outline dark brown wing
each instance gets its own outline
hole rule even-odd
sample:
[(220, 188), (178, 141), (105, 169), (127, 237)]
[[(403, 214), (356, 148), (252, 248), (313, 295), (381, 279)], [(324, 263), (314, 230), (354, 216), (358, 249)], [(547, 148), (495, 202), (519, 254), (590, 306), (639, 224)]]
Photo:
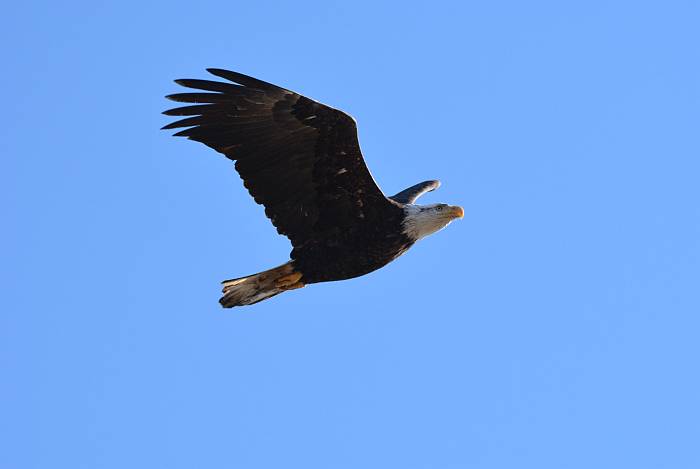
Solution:
[(170, 100), (195, 104), (164, 111), (168, 116), (190, 116), (167, 125), (163, 129), (189, 127), (175, 134), (206, 144), (236, 162), (235, 167), (256, 202), (265, 206), (265, 212), (280, 233), (289, 237), (295, 247), (303, 245), (308, 239), (329, 236), (345, 231), (358, 224), (370, 223), (396, 211), (398, 207), (383, 195), (366, 167), (360, 149), (354, 120), (344, 113), (285, 89), (235, 72), (217, 69), (207, 69), (211, 73), (234, 83), (187, 79), (175, 81), (181, 86), (208, 91), (167, 95)]
[(436, 180), (432, 180), (419, 183), (404, 190), (388, 198), (403, 204), (414, 204), (418, 198), (427, 192), (430, 192), (440, 187), (440, 182)]

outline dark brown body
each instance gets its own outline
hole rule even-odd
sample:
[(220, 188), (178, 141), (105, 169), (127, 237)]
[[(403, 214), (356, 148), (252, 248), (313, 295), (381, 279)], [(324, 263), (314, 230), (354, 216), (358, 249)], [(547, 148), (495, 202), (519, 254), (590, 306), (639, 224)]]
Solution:
[[(303, 275), (302, 282), (306, 284), (349, 279), (367, 274), (384, 266), (404, 253), (414, 242), (402, 233), (401, 221), (398, 217), (392, 221), (385, 220), (380, 229), (367, 229), (357, 232), (353, 230), (348, 232), (343, 236), (329, 240), (313, 240), (303, 246), (292, 250), (291, 255), (295, 269)], [(389, 224), (393, 225), (391, 230), (385, 231)]]

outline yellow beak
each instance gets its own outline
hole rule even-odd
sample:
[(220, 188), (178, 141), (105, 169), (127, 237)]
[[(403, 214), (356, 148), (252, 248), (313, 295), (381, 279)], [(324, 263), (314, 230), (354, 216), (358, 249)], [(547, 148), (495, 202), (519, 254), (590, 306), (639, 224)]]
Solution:
[(462, 207), (458, 206), (450, 206), (449, 209), (451, 215), (455, 218), (463, 218), (464, 216), (464, 211)]

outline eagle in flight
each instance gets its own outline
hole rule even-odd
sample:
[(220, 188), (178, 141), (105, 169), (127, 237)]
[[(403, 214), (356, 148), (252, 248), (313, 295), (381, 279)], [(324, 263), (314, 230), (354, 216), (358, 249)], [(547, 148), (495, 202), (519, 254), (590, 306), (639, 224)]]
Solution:
[(347, 114), (289, 90), (236, 72), (212, 68), (207, 71), (227, 82), (192, 79), (174, 80), (178, 84), (198, 91), (168, 95), (168, 99), (189, 105), (164, 111), (165, 115), (183, 117), (162, 129), (185, 128), (174, 134), (203, 143), (233, 160), (244, 185), (257, 203), (265, 206), (265, 213), (279, 233), (288, 237), (292, 243), (291, 260), (282, 265), (260, 273), (224, 281), (221, 305), (226, 308), (254, 304), (288, 290), (298, 289), (313, 283), (350, 279), (377, 270), (401, 255), (418, 240), (447, 226), (451, 221), (464, 215), (462, 207), (443, 204), (418, 205), (414, 202), (423, 194), (439, 187), (439, 181), (426, 181), (408, 188), (391, 197), (385, 197), (365, 164), (359, 145), (355, 120)]

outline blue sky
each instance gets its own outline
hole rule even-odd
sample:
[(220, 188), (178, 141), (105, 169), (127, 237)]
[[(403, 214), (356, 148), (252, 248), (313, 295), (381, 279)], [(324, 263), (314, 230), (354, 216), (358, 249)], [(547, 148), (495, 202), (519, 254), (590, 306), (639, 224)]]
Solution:
[[(700, 314), (699, 11), (697, 2), (438, 2), (412, 6), (403, 2), (124, 2), (17, 2), (4, 8), (0, 38), (3, 50), (0, 195), (5, 229), (0, 231), (3, 313), (0, 317), (0, 468), (234, 468), (575, 469), (700, 467), (700, 379), (698, 372)], [(444, 186), (422, 200), (464, 205), (466, 218), (423, 241), (389, 267), (352, 281), (315, 285), (245, 309), (222, 310), (217, 302), (221, 280), (269, 268), (287, 260), (289, 249), (245, 192), (230, 162), (207, 148), (157, 130), (169, 120), (159, 112), (171, 106), (162, 96), (177, 91), (172, 78), (206, 78), (205, 67), (231, 68), (293, 89), (351, 113), (358, 121), (364, 155), (379, 184), (389, 194), (426, 179), (439, 178)]]

